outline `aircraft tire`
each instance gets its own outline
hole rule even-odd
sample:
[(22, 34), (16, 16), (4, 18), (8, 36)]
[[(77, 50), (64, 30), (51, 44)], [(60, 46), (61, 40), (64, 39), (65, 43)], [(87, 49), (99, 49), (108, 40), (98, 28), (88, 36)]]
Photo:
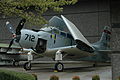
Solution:
[(31, 70), (31, 63), (30, 62), (26, 62), (24, 65), (24, 69), (27, 70)]
[(64, 69), (64, 65), (63, 64), (59, 62), (60, 63), (56, 63), (55, 66), (55, 70), (59, 71), (57, 72), (62, 72)]
[(18, 65), (19, 67), (19, 61), (13, 61), (13, 66), (17, 67)]
[(93, 67), (96, 67), (96, 64), (93, 64)]
[(97, 65), (96, 61), (93, 65), (93, 67), (96, 67)]

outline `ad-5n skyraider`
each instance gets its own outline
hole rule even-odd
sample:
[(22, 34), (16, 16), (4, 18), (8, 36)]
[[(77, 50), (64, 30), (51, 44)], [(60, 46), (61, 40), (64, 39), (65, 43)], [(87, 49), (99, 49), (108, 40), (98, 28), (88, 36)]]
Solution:
[[(100, 39), (98, 42), (92, 44), (87, 41), (87, 40), (73, 23), (66, 18), (62, 15), (61, 14), (61, 18), (56, 16), (53, 17), (50, 21), (51, 21), (51, 25), (46, 25), (46, 27), (42, 28), (39, 30), (32, 29), (34, 30), (23, 29), (24, 24), (26, 20), (24, 19), (21, 20), (17, 28), (16, 27), (16, 31), (14, 31), (12, 25), (8, 22), (6, 22), (6, 25), (9, 30), (13, 35), (14, 36), (12, 40), (9, 45), (8, 49), (9, 51), (9, 49), (13, 43), (14, 43), (21, 46), (23, 49), (23, 51), (30, 51), (27, 53), (36, 54), (40, 54), (44, 56), (51, 57), (54, 61), (55, 59), (56, 63), (54, 67), (56, 71), (63, 71), (64, 69), (64, 64), (60, 60), (67, 59), (74, 61), (91, 61), (96, 63), (97, 62), (105, 62), (110, 61), (110, 57), (105, 52), (111, 49), (110, 48), (109, 42), (110, 44), (110, 34), (111, 36), (110, 28), (107, 26), (105, 26), (104, 30)], [(29, 70), (31, 69), (31, 64), (32, 63), (28, 62), (24, 64), (24, 69)], [(68, 28), (69, 32), (69, 33), (61, 29), (63, 28), (60, 28), (64, 26), (64, 28)], [(57, 27), (55, 26), (61, 26), (61, 27)], [(27, 49), (24, 49), (25, 48)]]

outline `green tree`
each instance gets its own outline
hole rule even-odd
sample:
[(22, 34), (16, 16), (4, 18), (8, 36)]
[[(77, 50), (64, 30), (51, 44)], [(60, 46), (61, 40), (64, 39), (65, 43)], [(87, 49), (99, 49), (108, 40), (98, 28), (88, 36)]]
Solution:
[(61, 12), (63, 10), (63, 6), (65, 5), (69, 5), (73, 4), (72, 5), (76, 3), (78, 1), (76, 0), (0, 0), (0, 14), (5, 16), (10, 17), (12, 16), (13, 18), (13, 16), (16, 17), (24, 18), (29, 22), (33, 24), (41, 25), (47, 23), (47, 22), (43, 16), (42, 17), (43, 13), (44, 13), (48, 10), (52, 10), (56, 12)]

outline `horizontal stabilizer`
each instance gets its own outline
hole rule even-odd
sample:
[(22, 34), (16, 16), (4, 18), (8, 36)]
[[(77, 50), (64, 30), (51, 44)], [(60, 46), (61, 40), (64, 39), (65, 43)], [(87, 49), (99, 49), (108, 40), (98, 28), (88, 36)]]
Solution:
[(120, 51), (110, 50), (99, 50), (98, 52), (105, 54), (111, 54), (114, 53), (112, 54), (116, 53), (120, 52)]
[[(84, 45), (85, 47), (84, 48), (86, 47), (88, 49), (89, 48), (90, 50), (93, 50), (93, 48), (90, 43), (87, 40), (77, 28), (74, 24), (62, 15), (61, 16), (67, 26), (67, 27), (71, 33), (75, 41), (76, 41), (76, 43), (78, 43), (79, 46), (81, 46)], [(79, 44), (82, 44), (82, 45)], [(91, 48), (91, 49), (90, 49)]]

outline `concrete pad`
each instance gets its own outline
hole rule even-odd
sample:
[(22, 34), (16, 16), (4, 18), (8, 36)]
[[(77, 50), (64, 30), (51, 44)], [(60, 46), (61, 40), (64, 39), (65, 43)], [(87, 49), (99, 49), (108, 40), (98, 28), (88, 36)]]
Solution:
[[(36, 66), (34, 65), (32, 66), (35, 66), (31, 68), (33, 69), (29, 71), (25, 71), (22, 66), (20, 67), (4, 66), (0, 66), (0, 69), (12, 70), (15, 71), (27, 73), (34, 74), (32, 73), (37, 74), (38, 78), (38, 80), (49, 80), (50, 76), (55, 75), (59, 76), (60, 79), (58, 80), (72, 80), (72, 77), (75, 76), (79, 76), (81, 80), (91, 80), (92, 78), (92, 76), (97, 75), (99, 75), (101, 80), (112, 80), (112, 77), (111, 66), (106, 66), (90, 67), (80, 67), (66, 68), (64, 71), (65, 72), (54, 72), (53, 68), (51, 68), (47, 65), (49, 64), (40, 64)], [(74, 65), (72, 64), (71, 64), (71, 67)]]

